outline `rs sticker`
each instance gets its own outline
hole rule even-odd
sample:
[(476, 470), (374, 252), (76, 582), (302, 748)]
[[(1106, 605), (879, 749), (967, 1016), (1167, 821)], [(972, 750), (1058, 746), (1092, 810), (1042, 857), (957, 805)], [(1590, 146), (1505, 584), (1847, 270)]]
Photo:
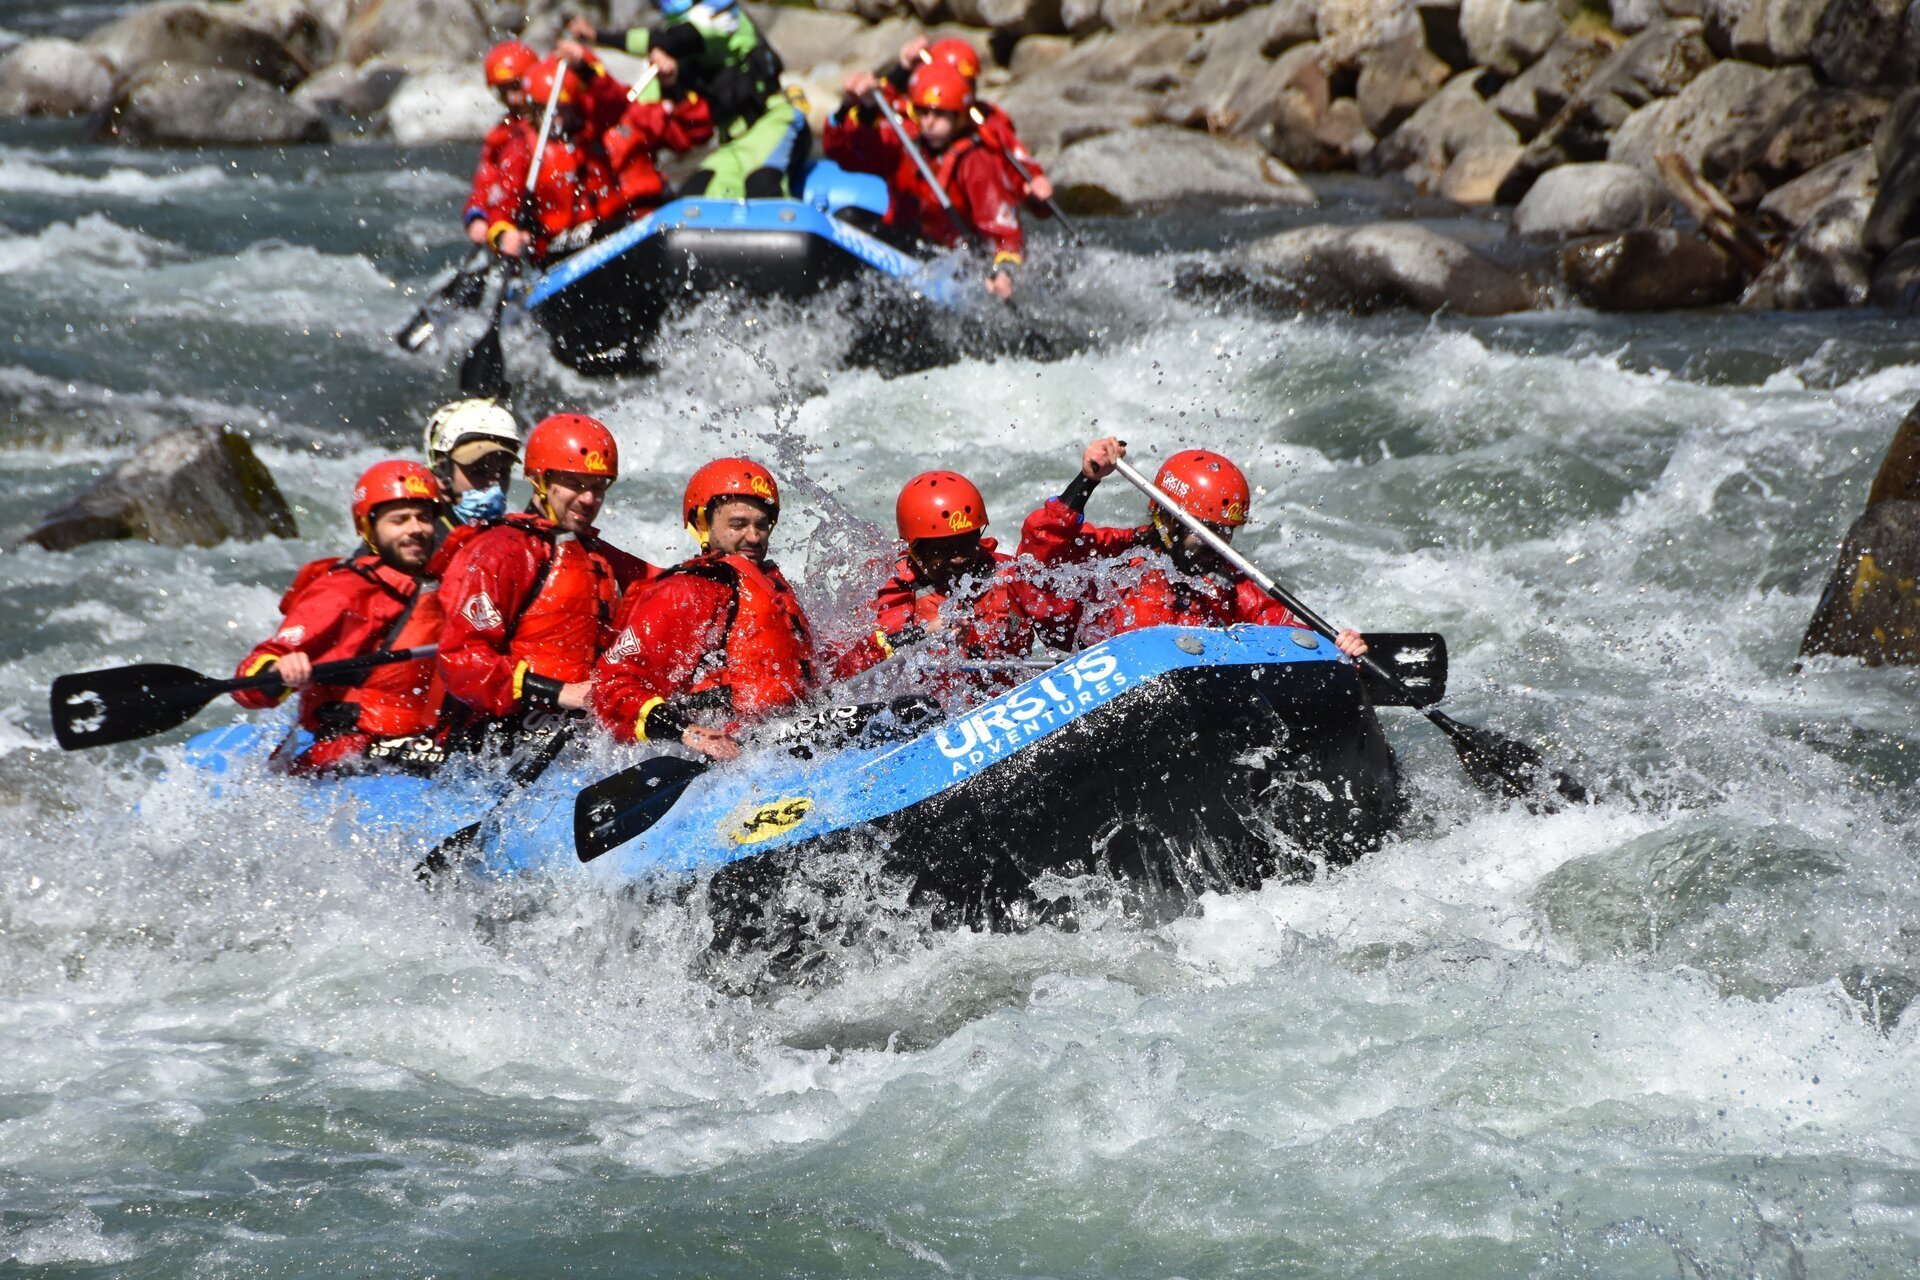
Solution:
[(744, 845), (762, 842), (788, 832), (802, 823), (813, 807), (813, 801), (804, 797), (787, 797), (751, 809), (743, 815), (738, 809), (721, 824), (721, 831), (734, 843)]

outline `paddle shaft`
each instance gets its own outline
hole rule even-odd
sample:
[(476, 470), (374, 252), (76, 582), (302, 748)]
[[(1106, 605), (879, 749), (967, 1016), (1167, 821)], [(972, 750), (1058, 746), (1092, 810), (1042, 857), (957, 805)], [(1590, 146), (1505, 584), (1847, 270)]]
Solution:
[[(361, 657), (316, 665), (313, 669), (311, 683), (325, 685), (351, 684), (359, 677), (381, 666), (430, 658), (437, 654), (437, 644), (387, 651)], [(207, 701), (221, 694), (255, 689), (278, 690), (286, 687), (278, 675), (270, 670), (254, 676), (209, 681), (193, 689), (196, 695)]]
[(952, 223), (964, 232), (977, 244), (982, 242), (983, 238), (977, 229), (959, 217), (949, 195), (928, 162), (922, 150), (906, 130), (898, 114), (887, 100), (883, 91), (877, 88), (869, 96), (882, 114)]
[[(1034, 180), (1032, 172), (1011, 149), (982, 134), (981, 135), (1013, 168), (1022, 181), (1030, 188)], [(1081, 238), (1078, 228), (1050, 195), (1043, 202), (1047, 209), (1060, 223), (1063, 229), (1076, 241)], [(969, 108), (969, 113), (977, 128), (983, 128), (987, 120), (976, 105)]]
[(557, 70), (546, 104), (538, 138), (524, 187), (522, 202), (522, 222), (527, 221), (534, 205), (534, 195), (557, 110), (558, 102), (568, 69), (564, 62)]

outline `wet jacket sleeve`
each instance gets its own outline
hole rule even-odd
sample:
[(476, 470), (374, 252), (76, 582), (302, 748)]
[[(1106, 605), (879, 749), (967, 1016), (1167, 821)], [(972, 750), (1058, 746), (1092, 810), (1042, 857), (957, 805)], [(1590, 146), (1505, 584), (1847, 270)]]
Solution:
[(1024, 250), (1024, 235), (1019, 216), (1020, 197), (1009, 184), (1010, 169), (987, 145), (973, 147), (955, 166), (949, 195), (956, 205), (956, 211), (978, 231), (992, 251), (995, 265), (1019, 264)]
[(901, 648), (916, 643), (925, 636), (925, 625), (936, 611), (931, 600), (924, 600), (909, 583), (896, 574), (882, 587), (871, 606), (875, 627), (833, 659), (830, 665), (836, 680), (848, 679), (885, 661)]
[(474, 179), (463, 221), (485, 218), (490, 230), (515, 226), (520, 213), (524, 185), (531, 162), (532, 151), (527, 129), (514, 127), (512, 122), (502, 122), (488, 135)]
[(512, 713), (522, 700), (520, 683), (526, 665), (508, 658), (509, 620), (516, 618), (528, 602), (547, 544), (503, 525), (478, 536), (459, 551), (448, 566), (440, 588), (445, 617), (440, 639), (439, 663), (448, 695), (492, 717)]
[(1250, 580), (1242, 579), (1237, 584), (1235, 597), (1234, 622), (1259, 625), (1292, 627), (1311, 629), (1286, 606), (1266, 593)]
[(1059, 498), (1052, 498), (1024, 520), (1018, 554), (1046, 566), (1083, 562), (1101, 556), (1118, 554), (1141, 546), (1141, 531), (1137, 528), (1108, 527), (1087, 524), (1082, 513), (1075, 510)]
[[(251, 650), (234, 671), (239, 678), (263, 674), (287, 653), (302, 652), (318, 663), (361, 656), (361, 647), (371, 628), (363, 615), (364, 603), (351, 598), (357, 593), (342, 588), (363, 582), (357, 574), (326, 574), (310, 582), (288, 605), (277, 633)], [(240, 690), (229, 695), (241, 706), (261, 710), (277, 705), (288, 696), (288, 691)]]
[(660, 721), (649, 732), (648, 721), (667, 701), (687, 694), (708, 654), (725, 641), (725, 625), (732, 594), (724, 584), (690, 574), (679, 574), (635, 590), (623, 604), (624, 625), (595, 668), (591, 701), (594, 714), (617, 740), (627, 742), (661, 737), (678, 739), (678, 732), (664, 733)]

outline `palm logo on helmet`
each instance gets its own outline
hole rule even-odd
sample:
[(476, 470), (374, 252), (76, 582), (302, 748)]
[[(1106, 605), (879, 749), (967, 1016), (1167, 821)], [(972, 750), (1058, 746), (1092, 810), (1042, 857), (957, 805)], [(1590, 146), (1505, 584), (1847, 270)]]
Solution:
[[(1244, 473), (1232, 462), (1220, 454), (1205, 449), (1188, 449), (1175, 454), (1162, 465), (1155, 478), (1155, 485), (1174, 500), (1174, 505), (1207, 524), (1231, 528), (1246, 524), (1250, 508), (1251, 490)], [(1156, 503), (1150, 512), (1164, 542), (1171, 546), (1174, 539), (1173, 530)]]
[(488, 53), (485, 60), (485, 75), (488, 85), (496, 90), (519, 83), (538, 60), (538, 56), (532, 48), (518, 40), (508, 40), (496, 44)]
[(969, 81), (954, 68), (944, 64), (926, 64), (915, 70), (909, 82), (908, 98), (916, 109), (964, 113), (972, 104), (972, 90)]
[(728, 498), (747, 498), (768, 505), (776, 522), (780, 511), (778, 486), (770, 471), (762, 465), (749, 459), (730, 457), (715, 460), (697, 470), (686, 485), (682, 505), (683, 517), (688, 531), (703, 551), (709, 548), (711, 508), (717, 503)]
[(448, 500), (437, 478), (424, 465), (408, 460), (392, 459), (375, 464), (360, 477), (352, 492), (351, 514), (356, 531), (369, 547), (373, 546), (372, 525), (379, 506), (394, 502), (425, 502), (441, 507)]
[(523, 469), (533, 485), (536, 500), (549, 519), (555, 518), (547, 497), (548, 477), (554, 473), (602, 477), (611, 481), (618, 478), (618, 447), (613, 435), (605, 425), (596, 419), (580, 413), (564, 412), (549, 416), (534, 427), (526, 439)]
[(923, 539), (947, 537), (981, 530), (989, 523), (984, 500), (977, 487), (959, 473), (944, 470), (923, 473), (909, 480), (896, 500), (896, 521), (899, 535), (910, 544)]

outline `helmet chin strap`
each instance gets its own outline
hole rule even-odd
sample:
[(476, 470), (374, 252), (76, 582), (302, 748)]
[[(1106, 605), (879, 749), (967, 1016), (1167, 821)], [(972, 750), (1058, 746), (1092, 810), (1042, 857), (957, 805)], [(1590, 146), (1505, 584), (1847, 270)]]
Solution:
[(1172, 524), (1158, 504), (1153, 504), (1150, 513), (1151, 521), (1165, 549), (1170, 552), (1174, 549), (1176, 540)]
[(544, 518), (557, 524), (559, 520), (552, 507), (548, 495), (547, 473), (543, 472), (530, 478), (535, 505)]

